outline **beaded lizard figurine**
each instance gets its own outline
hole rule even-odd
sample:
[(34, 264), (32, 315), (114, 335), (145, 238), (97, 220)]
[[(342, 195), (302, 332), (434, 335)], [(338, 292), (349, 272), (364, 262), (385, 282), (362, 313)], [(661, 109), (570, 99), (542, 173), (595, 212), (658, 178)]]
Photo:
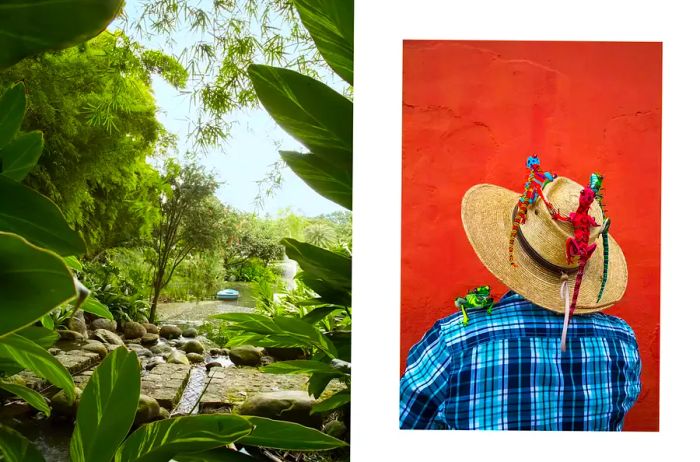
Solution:
[(601, 235), (603, 240), (603, 272), (600, 290), (597, 299), (598, 303), (601, 299), (604, 291), (608, 276), (609, 256), (609, 245), (608, 232), (610, 225), (610, 219), (607, 215), (607, 211), (604, 206), (603, 202), (602, 187), (603, 176), (599, 173), (591, 173), (590, 184), (590, 188), (595, 192), (595, 196), (598, 201), (603, 213), (603, 219)]
[[(595, 243), (589, 245), (590, 228), (600, 226), (588, 213), (589, 208), (595, 199), (595, 192), (588, 186), (581, 191), (579, 199), (579, 205), (576, 211), (571, 213), (567, 217), (561, 216), (557, 210), (550, 209), (553, 218), (562, 221), (568, 222), (572, 224), (574, 228), (574, 237), (567, 238), (566, 245), (566, 253), (567, 261), (570, 265), (576, 255), (579, 257), (579, 262), (573, 295), (570, 307), (565, 313), (564, 329), (562, 333), (562, 351), (565, 351), (565, 347), (566, 329), (568, 325), (569, 316), (573, 314), (576, 307), (577, 300), (586, 264), (597, 247)], [(568, 306), (568, 296), (566, 302)]]
[(515, 262), (513, 253), (515, 237), (521, 224), (526, 222), (527, 209), (530, 205), (534, 204), (540, 196), (549, 210), (553, 207), (547, 202), (542, 191), (546, 184), (552, 181), (557, 176), (549, 172), (542, 172), (540, 165), (540, 161), (536, 154), (528, 157), (526, 165), (529, 170), (525, 185), (525, 189), (518, 203), (518, 209), (512, 227), (509, 243), (509, 261), (513, 267), (518, 267)]
[(483, 285), (469, 291), (469, 293), (463, 297), (459, 297), (455, 299), (455, 306), (461, 309), (463, 314), (463, 324), (467, 326), (468, 322), (467, 308), (487, 308), (487, 313), (490, 314), (494, 303), (493, 299), (490, 295), (490, 287), (487, 285)]

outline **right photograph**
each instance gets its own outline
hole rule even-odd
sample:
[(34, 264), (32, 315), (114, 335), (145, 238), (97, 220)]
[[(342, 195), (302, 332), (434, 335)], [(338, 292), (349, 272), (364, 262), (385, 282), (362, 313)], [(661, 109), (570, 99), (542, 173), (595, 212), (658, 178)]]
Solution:
[(600, 431), (659, 431), (659, 396), (662, 42), (464, 41), (405, 40), (403, 46), (401, 333), (399, 427), (409, 429)]

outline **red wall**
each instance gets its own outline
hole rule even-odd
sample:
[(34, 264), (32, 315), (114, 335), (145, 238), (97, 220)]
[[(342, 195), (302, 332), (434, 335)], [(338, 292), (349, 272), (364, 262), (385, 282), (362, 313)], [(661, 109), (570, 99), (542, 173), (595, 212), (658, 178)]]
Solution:
[(403, 372), (408, 350), (437, 319), (454, 312), (453, 299), (475, 285), (490, 284), (498, 298), (506, 289), (480, 264), (463, 231), (460, 214), (460, 202), (466, 189), (477, 183), (493, 183), (520, 192), (527, 173), (525, 162), (529, 154), (539, 153), (543, 168), (585, 183), (593, 170), (604, 174), (605, 201), (612, 222), (611, 233), (625, 252), (629, 273), (629, 283), (623, 301), (606, 312), (624, 318), (636, 332), (642, 357), (642, 390), (638, 401), (626, 419), (625, 430), (658, 431), (659, 383), (660, 187), (661, 151), (661, 43), (557, 42), (408, 41), (404, 42), (401, 366)]

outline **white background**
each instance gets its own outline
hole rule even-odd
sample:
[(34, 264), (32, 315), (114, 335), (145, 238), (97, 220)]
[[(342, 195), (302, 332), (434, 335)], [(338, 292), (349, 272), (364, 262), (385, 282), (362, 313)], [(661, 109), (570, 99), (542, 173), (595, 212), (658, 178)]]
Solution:
[[(698, 289), (700, 234), (700, 177), (698, 140), (700, 126), (700, 16), (691, 5), (696, 2), (592, 1), (585, 2), (507, 1), (415, 1), (355, 0), (354, 235), (352, 442), (352, 461), (536, 460), (540, 461), (689, 460), (697, 456), (700, 425), (700, 333)], [(662, 232), (660, 433), (656, 433), (490, 432), (445, 431), (402, 431), (398, 430), (399, 370), (402, 50), (402, 39), (663, 41), (662, 173)], [(644, 226), (644, 205), (639, 206), (640, 226)]]

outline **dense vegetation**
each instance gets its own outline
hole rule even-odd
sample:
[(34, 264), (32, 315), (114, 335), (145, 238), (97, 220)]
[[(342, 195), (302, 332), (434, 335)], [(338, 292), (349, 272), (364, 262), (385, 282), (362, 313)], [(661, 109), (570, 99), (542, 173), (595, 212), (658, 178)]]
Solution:
[[(317, 67), (327, 65), (352, 86), (352, 3), (328, 0), (250, 1), (242, 11), (234, 2), (216, 1), (208, 12), (185, 0), (151, 0), (136, 24), (121, 16), (122, 30), (103, 31), (122, 9), (122, 0), (70, 0), (60, 3), (23, 4), (11, 14), (0, 5), (0, 194), (0, 303), (4, 316), (0, 324), (0, 391), (21, 399), (47, 416), (52, 412), (44, 396), (14, 380), (14, 374), (27, 369), (62, 390), (70, 402), (77, 393), (69, 371), (46, 350), (56, 341), (58, 327), (70, 326), (78, 310), (120, 322), (156, 320), (158, 302), (210, 298), (233, 280), (254, 284), (258, 314), (223, 314), (215, 317), (224, 322), (219, 332), (229, 346), (246, 344), (274, 348), (301, 348), (304, 359), (277, 362), (262, 369), (270, 373), (309, 373), (308, 393), (318, 399), (331, 380), (339, 379), (346, 387), (313, 407), (315, 412), (338, 412), (349, 422), (350, 382), (351, 281), (352, 103), (347, 97), (305, 74), (318, 77)], [(82, 394), (70, 449), (72, 460), (201, 460), (232, 455), (215, 449), (236, 441), (243, 446), (298, 450), (318, 450), (345, 446), (342, 441), (299, 425), (232, 415), (179, 417), (146, 424), (130, 434), (138, 401), (140, 373), (135, 354), (117, 347), (95, 371)], [(158, 122), (151, 78), (157, 74), (179, 90), (193, 84), (200, 111), (192, 137), (194, 146), (213, 145), (228, 134), (224, 114), (260, 102), (278, 123), (308, 149), (307, 153), (281, 152), (281, 159), (315, 191), (349, 210), (316, 217), (304, 217), (285, 211), (274, 217), (232, 209), (217, 199), (218, 180), (192, 157), (176, 151), (176, 138)], [(176, 57), (140, 46), (136, 39), (150, 19), (153, 32), (170, 35), (183, 17), (204, 33), (208, 28), (214, 43), (198, 42), (191, 54)], [(0, 453), (6, 461), (44, 459), (25, 437), (0, 423)], [(281, 284), (278, 262), (292, 258), (300, 266), (295, 288)], [(311, 59), (289, 59), (286, 48), (293, 43), (311, 52)], [(288, 20), (284, 33), (270, 31), (271, 23), (280, 18)], [(213, 81), (199, 67), (214, 62)], [(304, 73), (251, 63), (280, 64)], [(187, 455), (211, 449), (204, 459)], [(81, 15), (70, 13), (80, 5)], [(250, 29), (262, 28), (257, 37)]]

